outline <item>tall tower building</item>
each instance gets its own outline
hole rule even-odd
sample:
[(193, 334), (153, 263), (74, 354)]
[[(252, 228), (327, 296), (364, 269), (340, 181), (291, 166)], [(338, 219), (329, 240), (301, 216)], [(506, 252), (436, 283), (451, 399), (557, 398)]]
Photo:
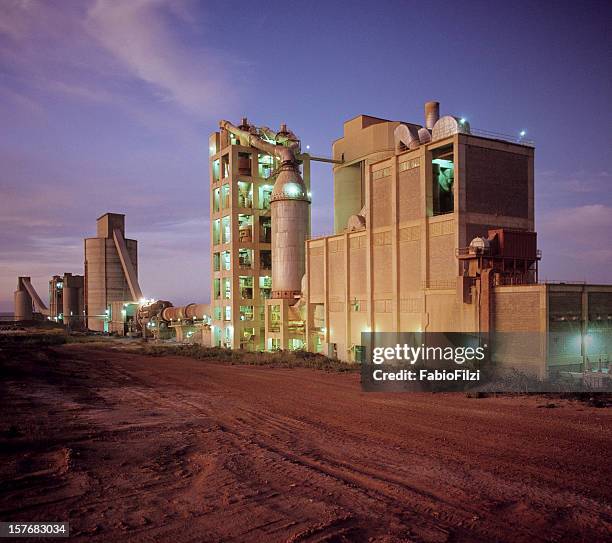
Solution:
[(137, 241), (132, 239), (125, 239), (125, 214), (106, 213), (97, 219), (97, 237), (84, 239), (85, 259), (85, 312), (87, 316), (87, 328), (96, 331), (109, 331), (110, 302), (127, 301), (138, 301), (143, 297), (138, 283), (137, 268)]
[[(299, 149), (299, 141), (284, 125), (278, 133), (266, 128), (249, 125), (247, 119), (243, 119), (241, 125), (228, 130), (223, 122), (219, 132), (212, 133), (209, 139), (211, 272), (212, 345), (237, 349), (256, 350), (265, 348), (265, 319), (266, 301), (272, 297), (272, 214), (273, 189), (277, 174), (281, 169), (281, 160), (273, 154), (274, 147), (292, 146)], [(306, 188), (310, 182), (306, 179)]]

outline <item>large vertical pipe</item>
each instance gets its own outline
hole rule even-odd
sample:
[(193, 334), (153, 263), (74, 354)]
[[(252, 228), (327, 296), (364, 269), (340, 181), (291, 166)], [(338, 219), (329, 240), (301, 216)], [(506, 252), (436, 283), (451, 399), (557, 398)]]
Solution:
[(425, 103), (425, 125), (427, 129), (432, 130), (435, 124), (439, 118), (439, 102), (435, 101), (430, 101)]
[(308, 233), (309, 209), (309, 199), (306, 188), (295, 163), (284, 163), (273, 188), (271, 200), (272, 234), (272, 298), (285, 298), (292, 299), (301, 293), (301, 283), (305, 270), (305, 243)]

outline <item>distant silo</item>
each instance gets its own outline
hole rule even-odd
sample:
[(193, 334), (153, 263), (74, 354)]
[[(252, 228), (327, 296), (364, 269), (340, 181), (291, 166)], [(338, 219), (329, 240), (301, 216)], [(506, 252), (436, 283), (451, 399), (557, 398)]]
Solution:
[(85, 239), (85, 302), (88, 328), (97, 331), (105, 331), (105, 327), (107, 311), (111, 302), (122, 301), (136, 301), (143, 297), (137, 279), (137, 240), (125, 239), (125, 214), (106, 213), (97, 219), (97, 237)]
[(14, 321), (27, 321), (32, 320), (33, 316), (32, 305), (32, 300), (30, 296), (26, 290), (16, 290), (14, 294)]

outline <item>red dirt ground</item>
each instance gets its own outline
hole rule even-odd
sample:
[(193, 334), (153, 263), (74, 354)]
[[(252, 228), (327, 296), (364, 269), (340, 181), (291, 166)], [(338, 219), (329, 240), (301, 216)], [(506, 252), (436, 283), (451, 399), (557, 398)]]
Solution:
[(263, 541), (481, 542), (604, 541), (610, 534), (612, 411), (565, 400), (553, 400), (557, 408), (541, 408), (552, 400), (539, 397), (470, 399), (461, 394), (386, 394), (361, 392), (358, 374), (327, 373), (315, 370), (223, 365), (176, 357), (155, 358), (76, 343), (2, 361), (0, 440), (0, 521), (70, 521), (73, 541)]

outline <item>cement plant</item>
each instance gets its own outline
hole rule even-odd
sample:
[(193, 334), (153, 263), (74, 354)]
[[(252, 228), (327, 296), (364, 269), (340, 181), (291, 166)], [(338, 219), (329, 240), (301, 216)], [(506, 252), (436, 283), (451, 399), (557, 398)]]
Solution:
[[(317, 157), (302, 149), (300, 138), (284, 124), (276, 131), (243, 118), (237, 126), (223, 119), (209, 139), (210, 247), (211, 278), (210, 302), (174, 307), (171, 301), (146, 299), (138, 283), (138, 241), (126, 237), (125, 215), (107, 212), (98, 218), (96, 236), (84, 239), (84, 275), (68, 272), (50, 278), (48, 308), (26, 275), (18, 278), (15, 296), (15, 320), (48, 319), (75, 330), (250, 351), (308, 351), (346, 362), (364, 362), (363, 332), (457, 332), (487, 334), (521, 333), (533, 340), (494, 345), (494, 362), (545, 379), (550, 373), (607, 379), (612, 349), (612, 285), (541, 282), (537, 273), (542, 254), (537, 241), (534, 205), (534, 143), (521, 134), (513, 137), (473, 128), (465, 118), (441, 114), (439, 102), (426, 102), (423, 123), (393, 121), (362, 114), (344, 123), (342, 137), (332, 143), (330, 157)], [(329, 163), (333, 169), (334, 207), (334, 234), (311, 237), (311, 208), (317, 204), (310, 191), (312, 161)]]

